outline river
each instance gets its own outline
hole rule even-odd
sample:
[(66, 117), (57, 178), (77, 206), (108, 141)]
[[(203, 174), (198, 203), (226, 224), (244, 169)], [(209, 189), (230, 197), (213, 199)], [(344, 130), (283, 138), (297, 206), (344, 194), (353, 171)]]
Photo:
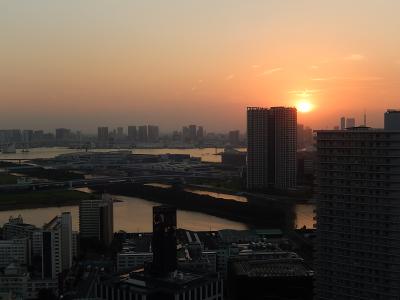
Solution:
[[(153, 202), (134, 197), (115, 196), (115, 198), (122, 201), (115, 203), (114, 216), (114, 227), (115, 231), (122, 230), (130, 232), (147, 231), (152, 231), (152, 207), (159, 204)], [(191, 230), (216, 230), (229, 228), (234, 229), (247, 229), (246, 225), (242, 223), (216, 217), (202, 213), (178, 210), (177, 215), (179, 227)], [(40, 226), (49, 221), (56, 215), (64, 211), (69, 211), (72, 213), (74, 230), (77, 230), (79, 226), (78, 221), (78, 206), (61, 206), (56, 207), (29, 209), (20, 210), (0, 211), (0, 225), (5, 223), (11, 215), (16, 216), (20, 214), (23, 216), (25, 222)], [(163, 154), (170, 153), (189, 154), (195, 157), (201, 157), (203, 161), (216, 162), (220, 162), (220, 156), (214, 153), (223, 151), (223, 149), (208, 148), (198, 149), (168, 149), (134, 149), (132, 153), (145, 154)], [(55, 147), (53, 148), (33, 148), (27, 153), (23, 153), (19, 151), (15, 154), (0, 154), (0, 159), (11, 158), (33, 159), (36, 158), (51, 158), (64, 153), (71, 153), (79, 150)], [(308, 204), (296, 204), (295, 209), (296, 219), (294, 223), (297, 228), (305, 227), (313, 229), (314, 205)], [(232, 200), (242, 202), (247, 202), (247, 197), (241, 196), (189, 188), (186, 190), (198, 194), (208, 195), (212, 197)], [(90, 151), (111, 151), (116, 149), (99, 149)]]

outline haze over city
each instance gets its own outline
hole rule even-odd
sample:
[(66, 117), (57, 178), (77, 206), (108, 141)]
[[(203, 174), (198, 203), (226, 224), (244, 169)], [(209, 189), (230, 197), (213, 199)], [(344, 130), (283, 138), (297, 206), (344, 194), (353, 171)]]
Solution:
[(120, 126), (144, 123), (157, 123), (165, 131), (180, 128), (182, 124), (197, 123), (216, 131), (234, 128), (245, 130), (245, 106), (299, 106), (299, 101), (307, 104), (312, 112), (298, 115), (299, 121), (314, 128), (333, 128), (341, 115), (352, 116), (361, 121), (365, 108), (370, 126), (383, 127), (383, 110), (398, 107), (400, 70), (399, 1), (304, 1), (227, 1), (64, 1), (1, 1), (0, 8), (1, 55), (0, 60), (0, 96), (3, 112), (0, 128), (45, 128), (66, 127), (95, 133), (97, 125)]

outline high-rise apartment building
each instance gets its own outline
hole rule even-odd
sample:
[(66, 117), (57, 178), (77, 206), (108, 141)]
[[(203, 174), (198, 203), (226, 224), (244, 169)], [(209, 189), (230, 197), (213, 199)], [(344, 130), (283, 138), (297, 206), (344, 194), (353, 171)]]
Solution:
[(95, 199), (81, 200), (79, 207), (79, 222), (80, 238), (93, 238), (101, 241), (108, 245), (111, 243), (113, 236), (113, 200), (108, 194), (103, 194), (102, 199)]
[(109, 132), (108, 127), (102, 126), (104, 127), (98, 127), (98, 140), (103, 142), (107, 142), (109, 138)]
[(154, 125), (148, 125), (148, 141), (151, 142), (158, 142), (159, 138), (159, 127)]
[(386, 111), (384, 115), (384, 129), (387, 130), (400, 130), (400, 110), (390, 109)]
[(316, 270), (316, 300), (368, 299), (400, 299), (400, 203), (399, 199), (400, 149), (400, 131), (391, 131), (367, 128), (363, 126), (344, 130), (322, 130), (317, 132), (318, 179), (317, 206), (317, 233), (315, 266)]
[(147, 142), (148, 138), (148, 129), (147, 125), (143, 125), (138, 127), (138, 140), (141, 142)]
[(70, 212), (65, 212), (60, 216), (55, 217), (41, 229), (35, 232), (33, 236), (33, 254), (40, 254), (42, 259), (42, 278), (46, 278), (57, 279), (58, 274), (65, 270), (71, 269), (73, 254), (72, 250), (73, 248), (72, 233), (72, 220)]
[(277, 107), (268, 108), (254, 107), (248, 107), (247, 112), (248, 157), (247, 162), (247, 185), (248, 189), (264, 189), (271, 188), (284, 190), (296, 187), (296, 159), (297, 135), (296, 131), (297, 127), (297, 112), (295, 108)]
[(189, 125), (188, 128), (189, 139), (192, 141), (196, 141), (197, 139), (197, 126), (193, 124), (191, 125)]
[(128, 139), (132, 141), (138, 140), (137, 139), (137, 127), (135, 126), (128, 126)]

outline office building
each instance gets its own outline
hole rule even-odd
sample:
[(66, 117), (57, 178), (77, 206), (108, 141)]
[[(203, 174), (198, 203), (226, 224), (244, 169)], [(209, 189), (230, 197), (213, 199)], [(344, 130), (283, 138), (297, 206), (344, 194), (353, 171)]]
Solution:
[(147, 142), (148, 138), (148, 127), (145, 125), (143, 125), (138, 127), (138, 141), (141, 142)]
[(32, 238), (33, 233), (37, 228), (33, 225), (24, 223), (23, 219), (21, 215), (17, 215), (19, 216), (14, 218), (15, 217), (10, 216), (9, 221), (3, 225), (3, 239), (10, 239), (19, 238), (23, 237)]
[(148, 125), (148, 141), (154, 143), (154, 142), (158, 142), (159, 138), (159, 127), (154, 125)]
[(317, 154), (318, 158), (317, 177), (317, 233), (315, 266), (316, 270), (316, 300), (352, 299), (400, 299), (400, 232), (399, 227), (400, 211), (398, 175), (400, 171), (400, 131), (389, 131), (378, 129), (371, 129), (364, 126), (343, 130), (325, 130), (317, 131)]
[(111, 243), (113, 236), (113, 199), (108, 195), (103, 193), (102, 199), (95, 199), (81, 200), (79, 207), (79, 224), (80, 238), (88, 239), (92, 238), (101, 241), (107, 245)]
[(135, 126), (128, 126), (128, 139), (131, 141), (136, 141), (137, 139), (137, 127)]
[(109, 132), (108, 127), (102, 126), (104, 127), (98, 127), (98, 140), (101, 142), (107, 142), (109, 138)]
[(297, 135), (296, 131), (297, 127), (297, 112), (295, 108), (275, 107), (270, 108), (250, 107), (247, 110), (247, 125), (248, 145), (247, 168), (247, 188), (253, 190), (262, 189), (266, 189), (270, 188), (284, 190), (295, 188), (296, 184), (296, 161)]
[(390, 109), (386, 111), (384, 115), (384, 129), (387, 130), (400, 130), (400, 110), (399, 110)]
[(42, 279), (46, 278), (57, 279), (58, 275), (64, 270), (70, 269), (72, 265), (73, 255), (72, 248), (73, 250), (72, 229), (72, 220), (70, 212), (65, 212), (58, 216), (54, 217), (49, 223), (45, 224), (41, 230), (36, 231), (33, 237), (33, 251), (34, 255), (40, 253), (42, 260)]
[(14, 262), (24, 265), (28, 265), (31, 261), (31, 243), (29, 238), (14, 238), (16, 239), (4, 240), (0, 240), (0, 268), (5, 267)]

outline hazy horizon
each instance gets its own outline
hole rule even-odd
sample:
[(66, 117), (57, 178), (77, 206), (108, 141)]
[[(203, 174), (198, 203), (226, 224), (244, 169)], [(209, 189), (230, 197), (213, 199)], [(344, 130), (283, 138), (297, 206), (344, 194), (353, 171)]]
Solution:
[(384, 111), (388, 108), (398, 108), (400, 97), (400, 38), (398, 34), (400, 2), (396, 0), (315, 1), (311, 0), (285, 1), (237, 1), (233, 0), (207, 1), (110, 1), (101, 0), (56, 2), (48, 0), (28, 1), (13, 0), (0, 2), (0, 31), (2, 43), (0, 59), (0, 101), (3, 113), (0, 123), (0, 128), (42, 129), (51, 130), (60, 126), (95, 134), (97, 126), (105, 125), (111, 127), (147, 124), (158, 124), (163, 132), (179, 129), (186, 124), (201, 124), (209, 131), (219, 132), (237, 129), (245, 131), (246, 106), (294, 106), (299, 101), (305, 100), (313, 104), (314, 110), (305, 114), (299, 113), (299, 122), (316, 129), (331, 128), (338, 124), (341, 115), (354, 117), (360, 122), (366, 109), (369, 125), (382, 128)]

